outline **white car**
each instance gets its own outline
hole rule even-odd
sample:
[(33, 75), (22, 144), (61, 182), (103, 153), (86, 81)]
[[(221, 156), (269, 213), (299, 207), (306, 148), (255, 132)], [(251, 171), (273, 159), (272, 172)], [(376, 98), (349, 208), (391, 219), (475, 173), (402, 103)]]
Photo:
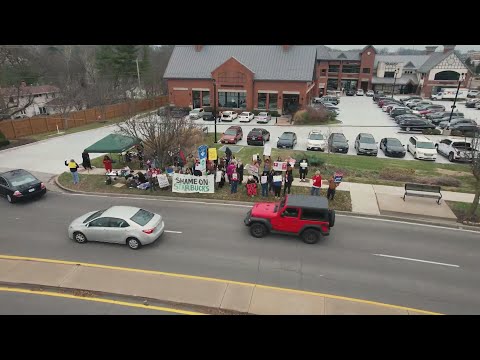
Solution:
[(478, 110), (480, 110), (480, 101), (476, 103), (475, 108)]
[(364, 96), (364, 90), (362, 89), (358, 89), (356, 93), (357, 96)]
[(222, 123), (223, 121), (227, 122), (231, 122), (238, 117), (238, 114), (236, 112), (232, 111), (223, 111), (222, 114), (221, 119)]
[(474, 98), (480, 94), (480, 91), (478, 90), (470, 90), (467, 95), (467, 97), (472, 98)]
[(422, 101), (422, 99), (415, 99), (405, 102), (405, 105), (409, 107), (410, 108), (414, 106), (414, 104), (416, 104)]
[(373, 97), (374, 95), (374, 91), (373, 90), (369, 90), (366, 92), (366, 96)]
[(437, 153), (435, 145), (433, 142), (424, 136), (417, 135), (419, 136), (411, 136), (407, 144), (407, 151), (413, 155), (415, 159), (419, 159), (435, 161), (437, 156)]
[(189, 115), (190, 119), (196, 119), (203, 118), (204, 113), (204, 109), (202, 108), (196, 108), (191, 111), (190, 111)]
[(472, 161), (472, 150), (471, 143), (464, 140), (452, 139), (447, 138), (441, 141), (435, 145), (439, 153), (447, 157), (450, 162), (459, 161)]
[(307, 150), (316, 150), (325, 151), (325, 150), (327, 146), (327, 141), (325, 137), (320, 131), (313, 130), (309, 132), (307, 140)]
[(268, 112), (260, 112), (257, 116), (257, 123), (268, 123), (271, 119), (271, 114)]
[(239, 121), (242, 122), (249, 122), (254, 119), (254, 114), (250, 112), (242, 112), (238, 117)]

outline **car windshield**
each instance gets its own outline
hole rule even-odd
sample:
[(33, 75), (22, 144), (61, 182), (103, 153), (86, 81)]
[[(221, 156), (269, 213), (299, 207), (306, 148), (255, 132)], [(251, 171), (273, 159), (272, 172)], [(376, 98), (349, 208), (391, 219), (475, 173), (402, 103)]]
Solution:
[(360, 141), (361, 143), (374, 144), (375, 142), (374, 138), (372, 137), (361, 137)]
[(310, 134), (309, 139), (312, 140), (324, 140), (324, 138), (323, 134), (317, 133), (313, 133), (315, 134)]
[(226, 130), (224, 134), (227, 135), (236, 135), (236, 130), (232, 129), (228, 129), (230, 130)]
[(401, 142), (397, 139), (389, 139), (388, 140), (387, 139), (388, 145), (393, 146), (402, 146)]
[(260, 135), (262, 134), (262, 130), (260, 129), (252, 129), (250, 133), (252, 135)]
[(346, 141), (345, 140), (345, 137), (342, 135), (334, 135), (333, 137), (333, 141), (342, 142)]
[(268, 113), (264, 112), (260, 112), (259, 115), (260, 116), (268, 116)]
[(281, 135), (280, 139), (283, 140), (289, 140), (293, 138), (293, 134), (289, 133), (285, 133)]
[(148, 211), (141, 209), (138, 212), (130, 218), (133, 221), (139, 225), (142, 226), (146, 225), (154, 216), (154, 214)]
[(428, 149), (435, 149), (435, 147), (433, 143), (431, 142), (418, 142), (418, 140), (416, 146), (417, 148)]
[(461, 142), (457, 142), (452, 144), (453, 147), (462, 148), (470, 148), (471, 146), (471, 144), (469, 143)]
[(190, 112), (192, 113), (198, 113), (201, 111), (199, 109), (195, 109)]
[(30, 174), (24, 174), (20, 175), (10, 179), (10, 181), (13, 187), (21, 186), (29, 183), (37, 181), (37, 179)]
[(83, 222), (84, 223), (86, 223), (98, 217), (103, 214), (103, 212), (106, 210), (99, 210), (101, 211), (97, 211), (86, 218)]
[(249, 113), (247, 112), (243, 112), (239, 115), (242, 116), (249, 116)]
[(231, 116), (231, 113), (223, 113), (223, 117), (227, 117)]

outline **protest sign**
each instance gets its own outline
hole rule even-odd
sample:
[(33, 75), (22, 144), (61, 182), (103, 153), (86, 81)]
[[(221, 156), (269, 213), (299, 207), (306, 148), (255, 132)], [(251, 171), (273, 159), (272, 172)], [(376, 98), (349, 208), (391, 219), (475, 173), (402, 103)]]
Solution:
[(266, 176), (261, 176), (261, 184), (266, 184), (268, 180), (268, 177)]
[(158, 181), (159, 186), (160, 188), (164, 188), (170, 186), (167, 176), (168, 175), (162, 174), (156, 176)]
[(198, 151), (199, 159), (206, 159), (207, 157), (208, 146), (206, 145), (202, 145), (198, 147)]
[(222, 171), (217, 171), (216, 173), (215, 182), (219, 183), (221, 181), (222, 175)]
[(282, 180), (282, 176), (280, 175), (275, 175), (277, 176), (273, 176), (273, 182), (281, 182)]
[(272, 149), (270, 144), (265, 144), (264, 146), (264, 150), (263, 155), (266, 156), (271, 156), (271, 153)]
[(286, 171), (287, 169), (287, 163), (285, 162), (273, 162), (273, 170), (276, 171)]
[(172, 180), (172, 192), (185, 193), (214, 193), (214, 175), (202, 176), (196, 176), (183, 174), (179, 174), (175, 173)]
[(259, 169), (259, 167), (255, 165), (247, 164), (246, 166), (245, 164), (245, 169), (246, 169), (249, 175), (258, 175)]
[(208, 151), (208, 159), (213, 161), (216, 160), (217, 160), (217, 149), (215, 148), (209, 148)]

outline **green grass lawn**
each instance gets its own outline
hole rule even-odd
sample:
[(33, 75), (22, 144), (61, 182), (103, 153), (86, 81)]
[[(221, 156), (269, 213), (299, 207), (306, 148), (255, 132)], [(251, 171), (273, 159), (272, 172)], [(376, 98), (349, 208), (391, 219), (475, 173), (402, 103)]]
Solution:
[[(196, 199), (212, 199), (234, 201), (254, 202), (265, 201), (274, 201), (273, 195), (266, 198), (259, 196), (251, 197), (247, 196), (246, 191), (245, 184), (239, 184), (237, 194), (230, 194), (230, 186), (227, 184), (221, 189), (216, 190), (214, 194), (191, 194), (173, 193), (171, 189), (152, 191), (148, 190), (132, 189), (124, 187), (120, 188), (105, 184), (105, 176), (99, 175), (94, 175), (80, 174), (80, 184), (74, 185), (72, 181), (72, 175), (68, 172), (64, 172), (58, 179), (60, 184), (70, 189), (89, 192), (127, 194), (138, 195), (161, 196), (178, 197)], [(334, 200), (329, 202), (332, 209), (344, 211), (352, 211), (350, 193), (346, 191), (337, 191)], [(291, 194), (310, 194), (310, 187), (292, 187)], [(321, 189), (321, 195), (326, 196), (326, 189)], [(116, 182), (125, 183), (125, 179), (121, 178)], [(259, 195), (261, 191), (259, 187)]]
[[(450, 201), (446, 201), (446, 202), (452, 211), (457, 217), (459, 221), (461, 221), (465, 219), (468, 211), (470, 208), (472, 204), (470, 203), (460, 202)], [(480, 222), (480, 206), (479, 206), (476, 211), (472, 220), (474, 222)]]

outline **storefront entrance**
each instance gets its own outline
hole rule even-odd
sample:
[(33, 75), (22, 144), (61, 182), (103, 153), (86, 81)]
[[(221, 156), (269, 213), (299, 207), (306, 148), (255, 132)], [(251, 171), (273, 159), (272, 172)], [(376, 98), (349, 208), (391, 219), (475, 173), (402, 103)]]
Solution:
[(293, 114), (298, 110), (299, 106), (299, 95), (297, 94), (283, 94), (283, 114)]

